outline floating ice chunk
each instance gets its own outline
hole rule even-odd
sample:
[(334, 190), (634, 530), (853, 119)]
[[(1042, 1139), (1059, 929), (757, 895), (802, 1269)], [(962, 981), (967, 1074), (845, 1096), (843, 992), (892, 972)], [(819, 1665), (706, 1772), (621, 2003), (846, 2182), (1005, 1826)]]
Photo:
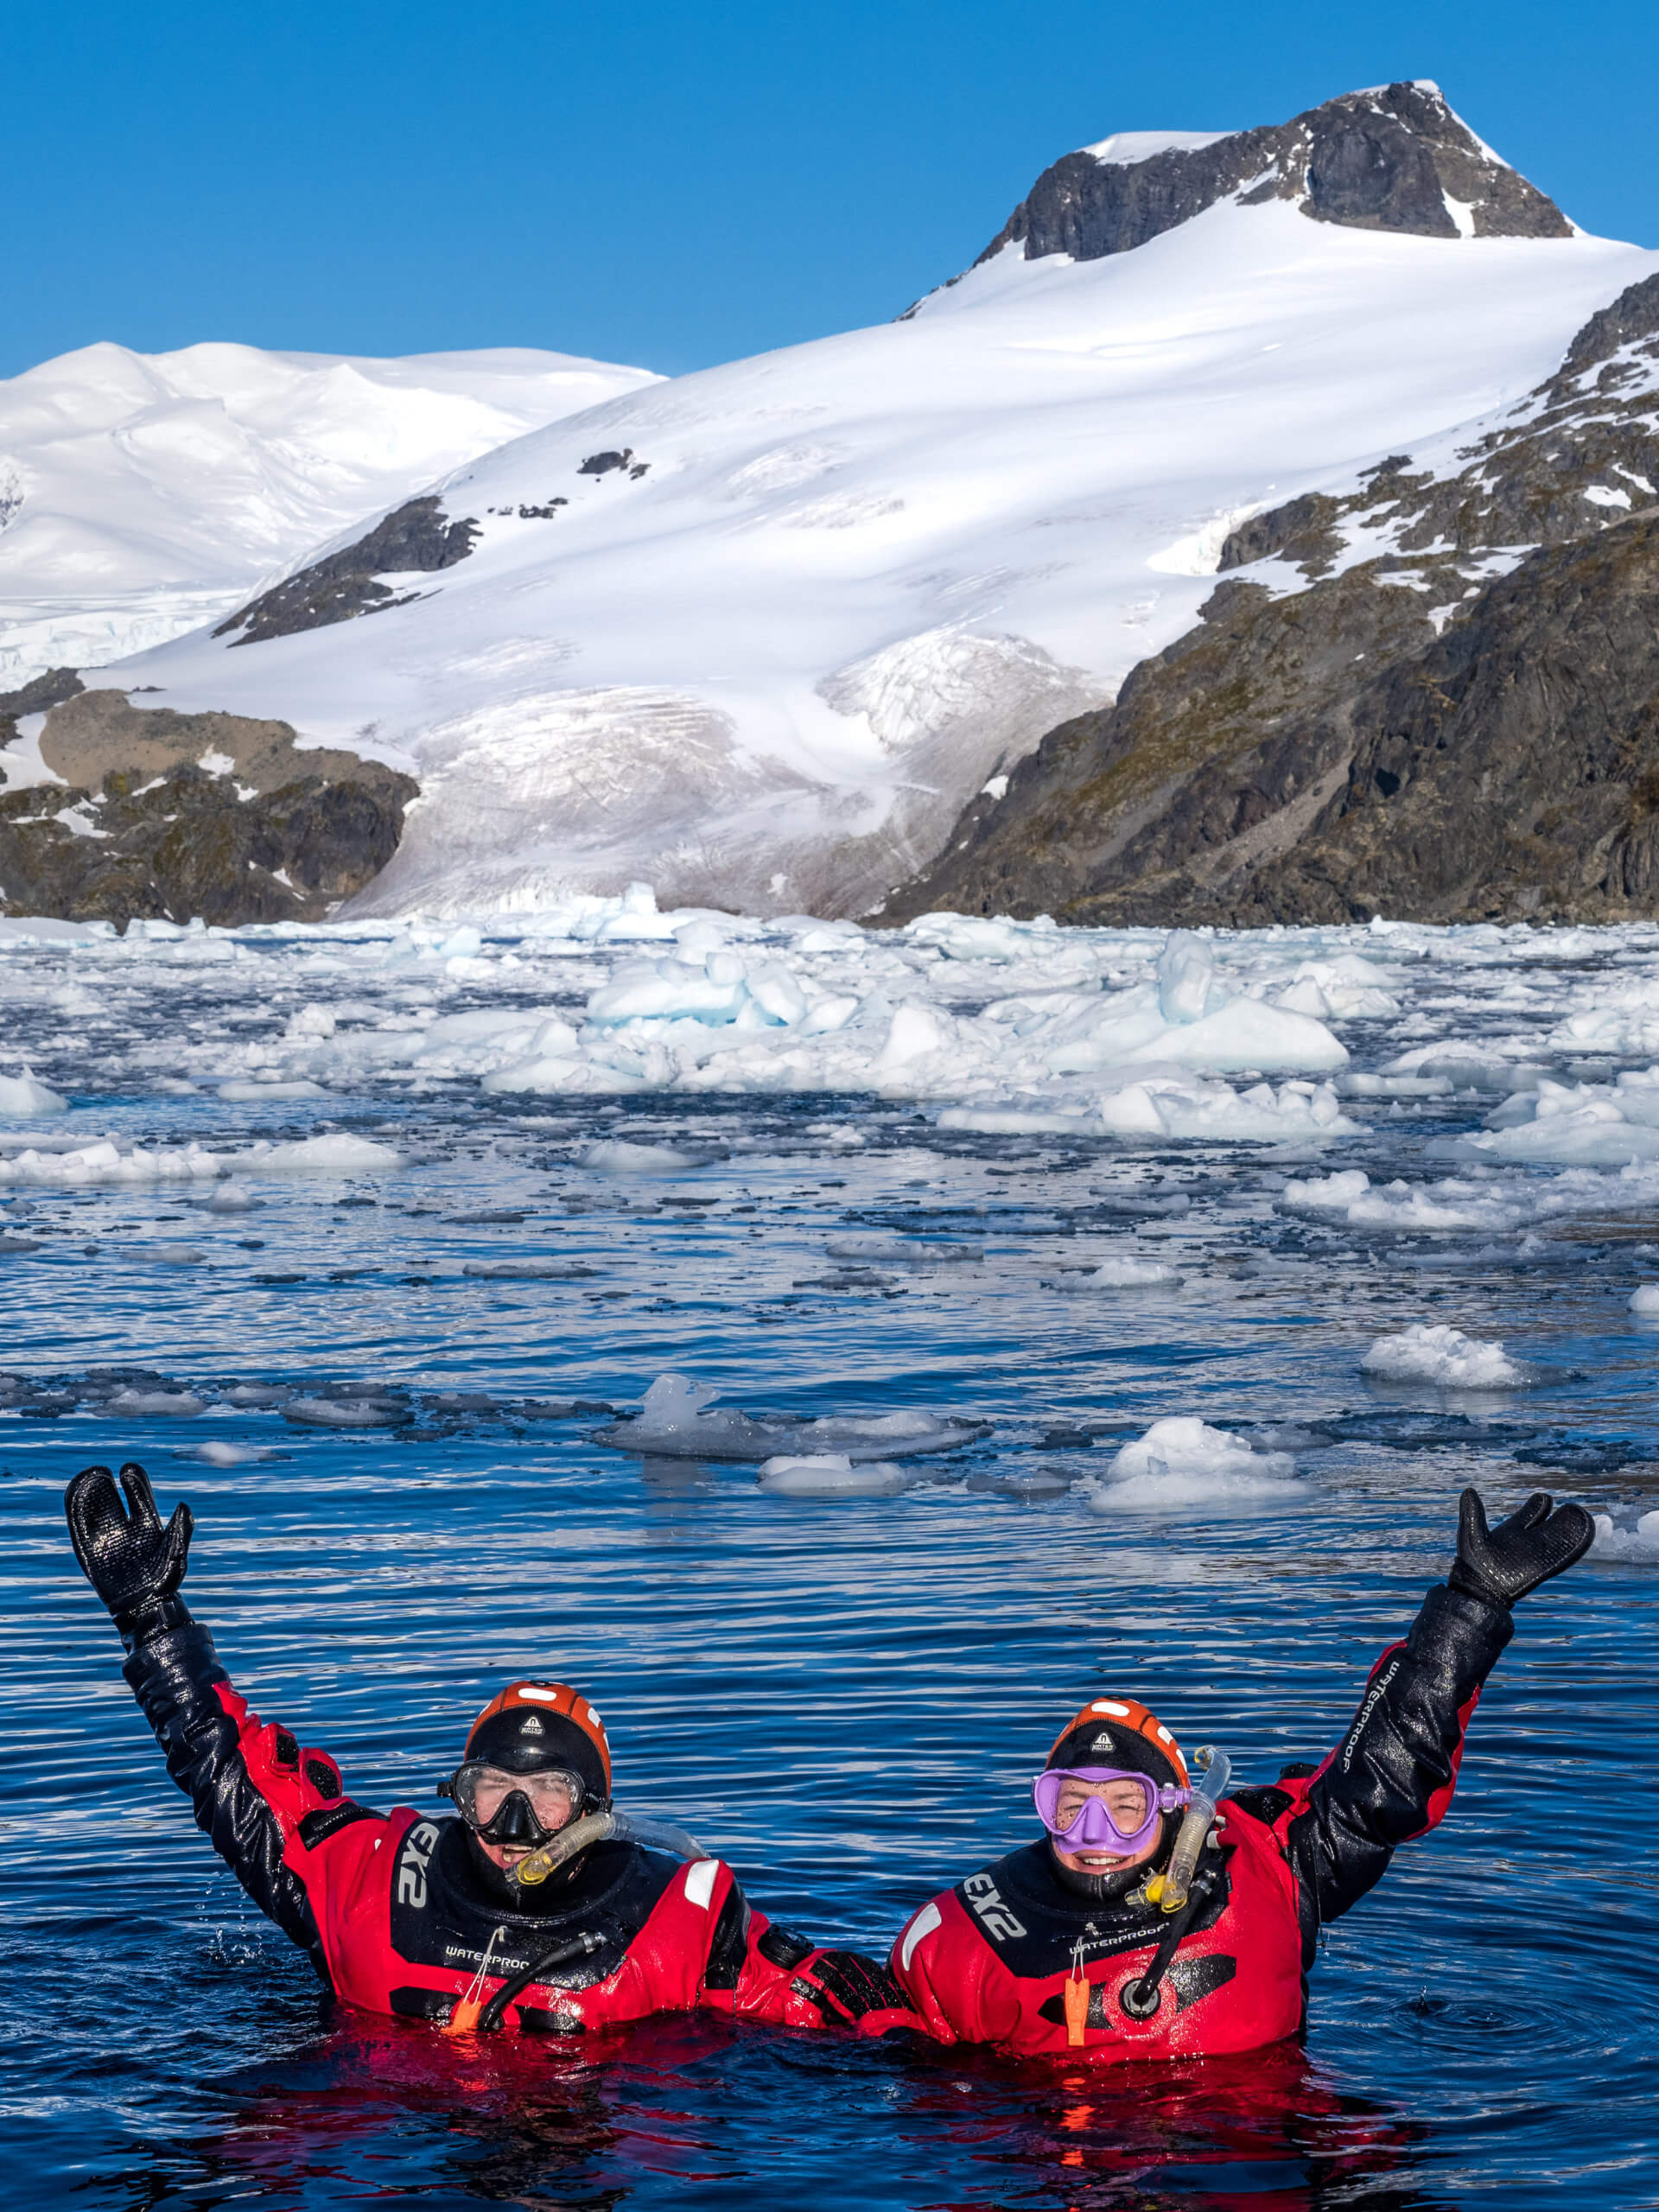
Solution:
[[(923, 916), (906, 926), (904, 935), (912, 943), (937, 947), (948, 959), (1005, 961), (1025, 958), (1041, 949), (1052, 949), (1058, 934), (1057, 925), (1049, 916), (1022, 923), (1006, 917), (982, 918), (943, 912)], [(821, 931), (802, 940), (801, 950), (847, 950), (846, 945), (821, 943)]]
[(952, 1042), (950, 1018), (925, 1005), (907, 1002), (893, 1009), (885, 1042), (873, 1063), (873, 1072), (879, 1077), (889, 1076), (916, 1061), (950, 1049)]
[(1324, 1178), (1288, 1180), (1276, 1203), (1284, 1211), (1338, 1215), (1354, 1226), (1406, 1232), (1509, 1229), (1521, 1225), (1532, 1209), (1516, 1195), (1483, 1183), (1450, 1178), (1429, 1186), (1409, 1185), (1401, 1179), (1382, 1186), (1373, 1185), (1363, 1171), (1351, 1170)]
[(677, 1372), (658, 1376), (645, 1393), (639, 1422), (654, 1436), (664, 1436), (688, 1431), (709, 1406), (721, 1395), (717, 1386), (697, 1382)]
[(401, 1165), (402, 1154), (396, 1147), (341, 1132), (256, 1149), (240, 1156), (239, 1164), (259, 1174), (311, 1174), (346, 1176), (390, 1170)]
[(1361, 1372), (1381, 1380), (1421, 1383), (1441, 1389), (1494, 1390), (1523, 1387), (1535, 1378), (1530, 1369), (1508, 1357), (1502, 1343), (1478, 1340), (1447, 1325), (1412, 1324), (1403, 1332), (1378, 1338), (1360, 1361)]
[(329, 1096), (323, 1088), (307, 1078), (265, 1081), (233, 1079), (217, 1085), (217, 1096), (226, 1103), (255, 1103), (294, 1101)]
[(982, 1246), (946, 1241), (929, 1242), (906, 1238), (854, 1236), (828, 1239), (824, 1249), (829, 1258), (919, 1266), (976, 1262), (983, 1260)]
[(1350, 953), (1330, 958), (1301, 962), (1290, 982), (1272, 994), (1274, 1004), (1323, 1020), (1335, 1019), (1385, 1018), (1399, 1014), (1402, 1004), (1396, 995), (1385, 986), (1382, 971), (1371, 962)]
[(1646, 1284), (1638, 1287), (1631, 1294), (1628, 1303), (1630, 1311), (1640, 1316), (1659, 1318), (1659, 1284)]
[(1078, 1290), (1148, 1288), (1160, 1287), (1179, 1287), (1185, 1279), (1178, 1269), (1165, 1262), (1128, 1255), (1108, 1257), (1089, 1273), (1065, 1278), (1064, 1287)]
[(829, 1416), (804, 1422), (797, 1432), (799, 1440), (826, 1449), (842, 1448), (856, 1459), (879, 1450), (897, 1451), (907, 1457), (950, 1451), (985, 1433), (985, 1425), (944, 1419), (920, 1410), (906, 1410), (882, 1416)]
[(787, 1496), (816, 1497), (895, 1495), (912, 1483), (915, 1478), (898, 1465), (879, 1461), (855, 1462), (845, 1454), (817, 1453), (802, 1456), (782, 1454), (767, 1459), (760, 1469), (760, 1484), (771, 1492)]
[(1287, 1179), (1276, 1201), (1277, 1209), (1288, 1212), (1344, 1212), (1370, 1189), (1369, 1174), (1357, 1170), (1339, 1171), (1321, 1178)]
[(1287, 1081), (1276, 1092), (1265, 1082), (1241, 1093), (1224, 1083), (1150, 1076), (1102, 1097), (1097, 1107), (1102, 1125), (1115, 1135), (1213, 1142), (1320, 1142), (1357, 1133), (1358, 1126), (1342, 1116), (1332, 1085)]
[(1288, 1071), (1322, 1073), (1344, 1068), (1350, 1058), (1346, 1049), (1323, 1023), (1306, 1015), (1248, 997), (1238, 997), (1217, 1009), (1140, 1044), (1124, 1055), (1128, 1059), (1169, 1061), (1224, 1073), (1248, 1069), (1266, 1074)]
[(1191, 1024), (1202, 1019), (1209, 1009), (1215, 977), (1213, 957), (1207, 944), (1193, 931), (1176, 931), (1170, 934), (1156, 964), (1160, 1012), (1166, 1022), (1177, 1025)]
[(759, 1463), (782, 1455), (841, 1453), (857, 1462), (895, 1453), (906, 1458), (951, 1450), (983, 1433), (982, 1427), (910, 1409), (878, 1416), (829, 1416), (810, 1421), (797, 1416), (760, 1421), (734, 1409), (705, 1410), (718, 1391), (678, 1374), (659, 1376), (646, 1393), (640, 1414), (597, 1432), (599, 1440), (633, 1454)]
[(394, 1402), (371, 1398), (300, 1398), (281, 1407), (283, 1419), (299, 1425), (343, 1429), (397, 1427), (410, 1421), (414, 1416), (408, 1407)]
[(1659, 1509), (1643, 1513), (1632, 1525), (1619, 1525), (1610, 1513), (1599, 1513), (1593, 1516), (1596, 1533), (1592, 1548), (1596, 1557), (1636, 1564), (1659, 1564)]
[(277, 1456), (275, 1447), (238, 1444), (223, 1440), (210, 1440), (193, 1447), (193, 1457), (211, 1465), (226, 1468), (259, 1462)]
[(637, 1174), (648, 1176), (677, 1174), (701, 1164), (696, 1156), (671, 1147), (618, 1140), (590, 1143), (578, 1155), (578, 1164), (592, 1172), (616, 1175)]
[(618, 970), (615, 980), (590, 995), (587, 1007), (588, 1020), (595, 1026), (617, 1025), (641, 1020), (685, 1019), (719, 1025), (734, 1020), (748, 997), (742, 961), (732, 954), (716, 953), (696, 963), (670, 958), (632, 964)]
[(237, 1384), (223, 1394), (226, 1403), (240, 1408), (264, 1408), (278, 1406), (293, 1398), (296, 1394), (293, 1386), (280, 1385)]
[(1621, 1077), (1617, 1086), (1580, 1085), (1571, 1087), (1543, 1078), (1534, 1091), (1513, 1097), (1489, 1120), (1486, 1131), (1465, 1140), (1471, 1148), (1506, 1160), (1531, 1164), (1608, 1167), (1659, 1159), (1659, 1093), (1649, 1077)]
[(1237, 1436), (1187, 1415), (1156, 1421), (1143, 1437), (1121, 1448), (1102, 1482), (1090, 1490), (1085, 1501), (1090, 1511), (1107, 1516), (1120, 1511), (1174, 1511), (1194, 1504), (1247, 1505), (1290, 1499), (1302, 1494), (1305, 1486), (1296, 1478), (1294, 1459), (1285, 1452), (1258, 1452)]
[(205, 1411), (205, 1402), (190, 1392), (147, 1391), (128, 1389), (118, 1392), (108, 1401), (109, 1412), (126, 1416), (174, 1418), (193, 1418)]
[(772, 961), (757, 966), (747, 973), (747, 986), (752, 1002), (779, 1026), (791, 1026), (802, 1020), (808, 1014), (808, 1000), (800, 985), (783, 962)]
[(219, 1184), (207, 1201), (209, 1211), (228, 1214), (242, 1213), (260, 1207), (264, 1202), (254, 1197), (245, 1184), (232, 1177)]
[(177, 1267), (187, 1267), (204, 1264), (207, 1255), (200, 1249), (180, 1243), (167, 1243), (154, 1248), (152, 1256), (158, 1264)]
[(27, 1066), (18, 1076), (0, 1076), (0, 1116), (21, 1121), (35, 1120), (67, 1112), (67, 1100), (37, 1080)]
[(46, 1153), (31, 1148), (0, 1162), (0, 1182), (73, 1187), (217, 1179), (224, 1171), (224, 1160), (194, 1143), (178, 1150), (136, 1147), (124, 1154), (108, 1140), (70, 1150)]

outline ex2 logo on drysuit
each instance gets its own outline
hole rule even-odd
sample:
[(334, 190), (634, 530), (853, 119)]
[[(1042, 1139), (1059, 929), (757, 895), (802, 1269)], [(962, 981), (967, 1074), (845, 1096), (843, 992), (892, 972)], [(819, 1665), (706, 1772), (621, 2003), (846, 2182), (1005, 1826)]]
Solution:
[(432, 1850), (440, 1837), (438, 1829), (431, 1821), (421, 1821), (410, 1832), (398, 1863), (397, 1901), (421, 1910), (427, 1904), (426, 1871)]
[(967, 1878), (962, 1885), (963, 1892), (990, 1936), (1010, 1942), (1027, 1935), (1027, 1928), (1004, 1904), (990, 1877), (982, 1872)]

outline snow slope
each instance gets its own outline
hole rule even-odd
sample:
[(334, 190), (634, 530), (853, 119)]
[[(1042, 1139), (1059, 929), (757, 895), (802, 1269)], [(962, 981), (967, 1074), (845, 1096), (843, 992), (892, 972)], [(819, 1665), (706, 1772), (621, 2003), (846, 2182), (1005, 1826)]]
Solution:
[[(1225, 531), (1242, 517), (1520, 398), (1549, 372), (1588, 315), (1656, 268), (1659, 255), (1593, 238), (1441, 239), (1312, 222), (1286, 202), (1219, 205), (1135, 250), (1080, 264), (1006, 251), (927, 299), (912, 317), (655, 385), (507, 446), (451, 474), (444, 506), (481, 524), (476, 550), (391, 613), (248, 645), (199, 633), (124, 664), (120, 682), (163, 687), (155, 703), (286, 717), (308, 739), (375, 751), (421, 779), (399, 854), (357, 908), (377, 913), (520, 908), (648, 878), (667, 899), (761, 912), (863, 912), (938, 849), (963, 800), (1066, 716), (1109, 698), (1130, 667), (1189, 628), (1209, 591)], [(629, 467), (582, 476), (584, 457), (626, 450)]]
[(219, 618), (326, 535), (481, 453), (544, 423), (655, 381), (651, 372), (530, 349), (438, 354), (391, 360), (267, 352), (226, 343), (147, 357), (106, 342), (63, 356), (0, 384), (0, 690), (12, 689), (51, 664), (97, 664)]

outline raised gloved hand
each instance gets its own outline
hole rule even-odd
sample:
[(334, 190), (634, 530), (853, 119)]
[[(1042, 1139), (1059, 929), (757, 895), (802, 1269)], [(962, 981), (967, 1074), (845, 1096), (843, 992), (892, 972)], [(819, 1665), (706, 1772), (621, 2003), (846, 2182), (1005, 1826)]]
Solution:
[(1447, 1579), (1449, 1587), (1506, 1607), (1576, 1562), (1589, 1549), (1594, 1536), (1594, 1522), (1585, 1508), (1571, 1503), (1555, 1508), (1548, 1493), (1535, 1492), (1516, 1513), (1491, 1528), (1478, 1492), (1471, 1486), (1462, 1492), (1457, 1556)]
[(77, 1560), (131, 1651), (165, 1630), (188, 1624), (191, 1617), (176, 1593), (183, 1579), (194, 1522), (189, 1505), (180, 1501), (165, 1525), (162, 1523), (147, 1473), (138, 1463), (126, 1463), (119, 1472), (129, 1510), (124, 1511), (111, 1471), (100, 1465), (86, 1468), (72, 1479), (65, 1492), (65, 1510)]

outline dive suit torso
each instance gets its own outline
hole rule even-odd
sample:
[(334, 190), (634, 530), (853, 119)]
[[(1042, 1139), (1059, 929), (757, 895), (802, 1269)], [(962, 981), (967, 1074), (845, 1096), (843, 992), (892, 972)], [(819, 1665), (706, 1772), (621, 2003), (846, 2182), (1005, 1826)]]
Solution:
[(571, 2034), (665, 2011), (706, 2007), (741, 2018), (814, 2027), (847, 2017), (814, 1968), (822, 1959), (835, 1983), (834, 1961), (753, 1912), (728, 1866), (715, 1859), (684, 1860), (621, 1840), (596, 1844), (536, 1895), (536, 1910), (518, 1910), (504, 1881), (494, 1895), (463, 1821), (398, 1808), (384, 1815), (347, 1797), (336, 1764), (277, 1724), (262, 1724), (229, 1682), (206, 1628), (194, 1622), (143, 1642), (123, 1669), (163, 1750), (172, 1778), (193, 1798), (197, 1821), (256, 1904), (309, 1955), (321, 1979), (345, 2001), (379, 2012), (442, 2023), (486, 1964), (481, 1995), (571, 1937), (586, 1937), (590, 1948), (558, 1964), (505, 2010), (505, 2026)]
[(1103, 2061), (1239, 2052), (1297, 2033), (1320, 1926), (1344, 1913), (1378, 1881), (1396, 1847), (1436, 1826), (1452, 1801), (1466, 1728), (1486, 1676), (1514, 1631), (1507, 1608), (1439, 1586), (1430, 1592), (1408, 1637), (1377, 1661), (1353, 1723), (1339, 1746), (1313, 1771), (1286, 1775), (1275, 1787), (1236, 1791), (1224, 1800), (1217, 1843), (1200, 1858), (1193, 1910), (1145, 2017), (1140, 2017), (1141, 1986), (1172, 1923), (1139, 1892), (1103, 1904), (1069, 1886), (1046, 1840), (1017, 1851), (929, 1901), (907, 1922), (893, 1947), (889, 1967), (926, 2031), (942, 2042), (986, 2041), (1029, 2053), (1084, 2050)]

